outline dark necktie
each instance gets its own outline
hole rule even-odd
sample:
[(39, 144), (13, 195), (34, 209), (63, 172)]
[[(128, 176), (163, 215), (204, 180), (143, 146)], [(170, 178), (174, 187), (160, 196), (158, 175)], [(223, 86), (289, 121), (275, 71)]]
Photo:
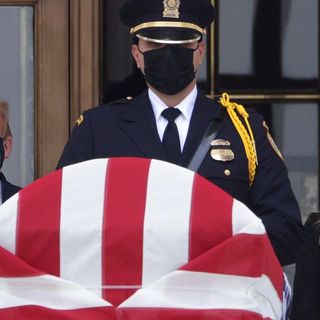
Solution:
[(178, 132), (177, 127), (175, 123), (175, 119), (181, 114), (181, 110), (171, 107), (169, 107), (162, 112), (162, 116), (168, 120), (168, 123), (163, 136), (162, 144), (164, 147), (168, 161), (177, 164), (179, 160), (181, 154), (180, 145), (180, 141)]

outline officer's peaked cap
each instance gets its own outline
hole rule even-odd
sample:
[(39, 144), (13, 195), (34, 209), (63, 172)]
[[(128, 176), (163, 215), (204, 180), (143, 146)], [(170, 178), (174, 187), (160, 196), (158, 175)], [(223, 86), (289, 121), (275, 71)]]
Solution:
[(184, 43), (199, 40), (206, 32), (206, 28), (210, 25), (214, 18), (215, 10), (210, 0), (127, 0), (120, 9), (120, 17), (123, 22), (131, 28), (131, 33), (139, 38), (151, 41), (163, 43)]

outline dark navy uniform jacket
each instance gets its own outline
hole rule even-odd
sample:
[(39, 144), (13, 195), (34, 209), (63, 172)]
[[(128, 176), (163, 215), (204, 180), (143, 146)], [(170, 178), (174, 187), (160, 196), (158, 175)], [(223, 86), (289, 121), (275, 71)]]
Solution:
[(0, 177), (2, 194), (2, 203), (4, 202), (20, 190), (21, 188), (8, 182), (3, 174), (4, 173), (0, 173)]
[(301, 259), (297, 262), (296, 267), (294, 281), (293, 296), (292, 307), (290, 316), (290, 320), (320, 320), (320, 303), (319, 305), (320, 297), (320, 247), (319, 243), (320, 231), (320, 213), (315, 212), (310, 214), (305, 224), (305, 228), (307, 235), (307, 243), (305, 252)]
[[(277, 255), (282, 265), (294, 263), (302, 253), (304, 246), (304, 234), (298, 205), (291, 189), (286, 168), (283, 161), (277, 154), (267, 138), (267, 129), (262, 125), (263, 121), (262, 116), (251, 112), (249, 120), (254, 132), (259, 163), (253, 185), (249, 188), (248, 169), (248, 163), (242, 141), (228, 116), (217, 138), (228, 140), (235, 155), (234, 160), (227, 162), (216, 161), (211, 157), (209, 151), (199, 169), (198, 173), (211, 181), (248, 206), (258, 216), (262, 219)], [(75, 127), (59, 161), (58, 168), (71, 164), (95, 158), (116, 157), (142, 157), (167, 160), (158, 135), (154, 116), (147, 92), (142, 95), (130, 101), (117, 102), (113, 104), (99, 107), (84, 112), (82, 122)], [(180, 165), (187, 167), (210, 122), (223, 116), (224, 108), (214, 101), (198, 93), (184, 149), (182, 153)], [(225, 175), (225, 170), (229, 170), (229, 176)]]

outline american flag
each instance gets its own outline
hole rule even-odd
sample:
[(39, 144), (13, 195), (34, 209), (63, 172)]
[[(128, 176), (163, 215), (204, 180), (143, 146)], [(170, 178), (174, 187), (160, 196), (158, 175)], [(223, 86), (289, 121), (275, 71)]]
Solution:
[(20, 319), (45, 320), (58, 319), (158, 320), (213, 319), (219, 320), (248, 319), (281, 319), (283, 280), (283, 272), (271, 246), (262, 223), (247, 207), (197, 174), (184, 168), (158, 160), (131, 158), (112, 158), (91, 160), (66, 167), (36, 181), (19, 192), (0, 207), (0, 320)]

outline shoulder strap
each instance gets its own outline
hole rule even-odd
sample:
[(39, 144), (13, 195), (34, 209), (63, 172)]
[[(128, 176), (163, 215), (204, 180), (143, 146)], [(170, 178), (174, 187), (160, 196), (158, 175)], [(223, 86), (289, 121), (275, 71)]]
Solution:
[(218, 119), (211, 121), (203, 137), (187, 167), (189, 169), (195, 172), (197, 172), (207, 153), (210, 147), (210, 143), (214, 140), (220, 131), (224, 122), (225, 122), (226, 117), (226, 113), (224, 111), (224, 115), (219, 119)]

